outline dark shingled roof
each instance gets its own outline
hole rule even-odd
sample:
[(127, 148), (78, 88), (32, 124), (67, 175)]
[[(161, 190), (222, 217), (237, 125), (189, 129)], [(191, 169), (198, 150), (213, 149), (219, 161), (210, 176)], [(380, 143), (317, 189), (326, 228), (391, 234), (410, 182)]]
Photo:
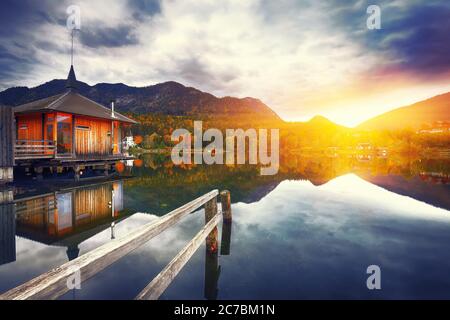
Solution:
[(115, 111), (114, 118), (110, 109), (80, 94), (76, 90), (76, 82), (75, 73), (72, 65), (71, 67), (66, 86), (69, 90), (67, 92), (21, 105), (14, 108), (14, 113), (45, 112), (55, 111), (88, 116), (105, 119), (125, 122), (135, 124), (137, 122)]

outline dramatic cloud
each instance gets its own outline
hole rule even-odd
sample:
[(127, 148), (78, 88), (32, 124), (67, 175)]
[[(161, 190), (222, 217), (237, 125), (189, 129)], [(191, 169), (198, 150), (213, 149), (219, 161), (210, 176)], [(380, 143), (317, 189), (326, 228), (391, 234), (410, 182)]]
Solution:
[[(286, 119), (307, 119), (316, 114), (322, 114), (342, 123), (350, 125), (391, 108), (449, 90), (450, 66), (450, 2), (434, 0), (423, 1), (415, 0), (373, 1), (254, 0), (245, 1), (231, 0), (218, 1), (208, 0), (139, 0), (17, 1), (5, 0), (0, 5), (0, 89), (18, 85), (34, 86), (52, 79), (65, 77), (69, 65), (70, 36), (65, 26), (67, 6), (74, 4), (81, 7), (82, 27), (76, 38), (75, 62), (78, 79), (92, 84), (100, 82), (122, 82), (130, 85), (141, 86), (172, 80), (218, 95), (253, 96), (261, 99)], [(381, 30), (368, 30), (366, 26), (367, 8), (371, 3), (381, 6)]]

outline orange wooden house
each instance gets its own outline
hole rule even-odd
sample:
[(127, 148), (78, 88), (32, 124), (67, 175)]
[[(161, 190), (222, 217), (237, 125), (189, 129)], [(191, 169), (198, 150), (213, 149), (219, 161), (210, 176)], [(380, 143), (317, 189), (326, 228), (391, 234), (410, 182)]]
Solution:
[(66, 91), (60, 94), (15, 107), (14, 111), (16, 123), (16, 135), (17, 141), (15, 151), (15, 162), (35, 160), (84, 161), (118, 160), (129, 158), (123, 153), (122, 142), (125, 136), (125, 132), (135, 121), (114, 111), (113, 101), (110, 108), (101, 105), (78, 93), (77, 88), (77, 82), (73, 66), (71, 66), (66, 85)]

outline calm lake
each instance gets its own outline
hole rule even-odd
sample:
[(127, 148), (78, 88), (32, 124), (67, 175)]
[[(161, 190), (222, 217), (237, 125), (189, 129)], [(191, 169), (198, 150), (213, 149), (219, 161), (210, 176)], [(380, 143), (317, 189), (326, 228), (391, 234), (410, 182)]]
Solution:
[[(163, 156), (147, 156), (119, 168), (121, 176), (108, 181), (87, 181), (77, 185), (67, 182), (48, 181), (18, 184), (14, 190), (15, 215), (2, 217), (0, 229), (0, 294), (93, 249), (125, 234), (214, 189), (231, 191), (233, 225), (219, 225), (219, 255), (211, 256), (202, 245), (160, 299), (348, 299), (450, 298), (450, 159), (421, 159), (354, 157), (343, 158), (292, 156), (283, 160), (277, 176), (260, 176), (256, 166), (174, 166)], [(60, 299), (133, 299), (197, 233), (204, 223), (204, 215), (200, 209), (81, 285), (81, 289), (68, 292)], [(381, 290), (368, 290), (366, 268), (377, 264), (381, 269)]]

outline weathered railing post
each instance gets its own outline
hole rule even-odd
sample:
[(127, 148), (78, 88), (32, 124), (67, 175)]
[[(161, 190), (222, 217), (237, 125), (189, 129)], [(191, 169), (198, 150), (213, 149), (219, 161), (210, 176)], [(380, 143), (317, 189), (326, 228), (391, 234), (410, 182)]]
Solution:
[(227, 190), (225, 190), (220, 193), (222, 207), (223, 219), (225, 221), (230, 221), (232, 220), (231, 205), (231, 199), (230, 192)]
[(209, 222), (217, 213), (217, 199), (218, 198), (214, 197), (206, 203), (204, 207), (205, 209), (205, 223)]
[(222, 205), (223, 221), (222, 228), (221, 251), (221, 255), (229, 255), (230, 253), (231, 237), (232, 223), (231, 200), (231, 196), (229, 191), (225, 190), (220, 193), (221, 201)]
[[(208, 251), (213, 253), (218, 251), (218, 230), (216, 226), (207, 237), (206, 240), (206, 247)], [(217, 213), (217, 199), (218, 198), (214, 197), (205, 204), (205, 226)]]

